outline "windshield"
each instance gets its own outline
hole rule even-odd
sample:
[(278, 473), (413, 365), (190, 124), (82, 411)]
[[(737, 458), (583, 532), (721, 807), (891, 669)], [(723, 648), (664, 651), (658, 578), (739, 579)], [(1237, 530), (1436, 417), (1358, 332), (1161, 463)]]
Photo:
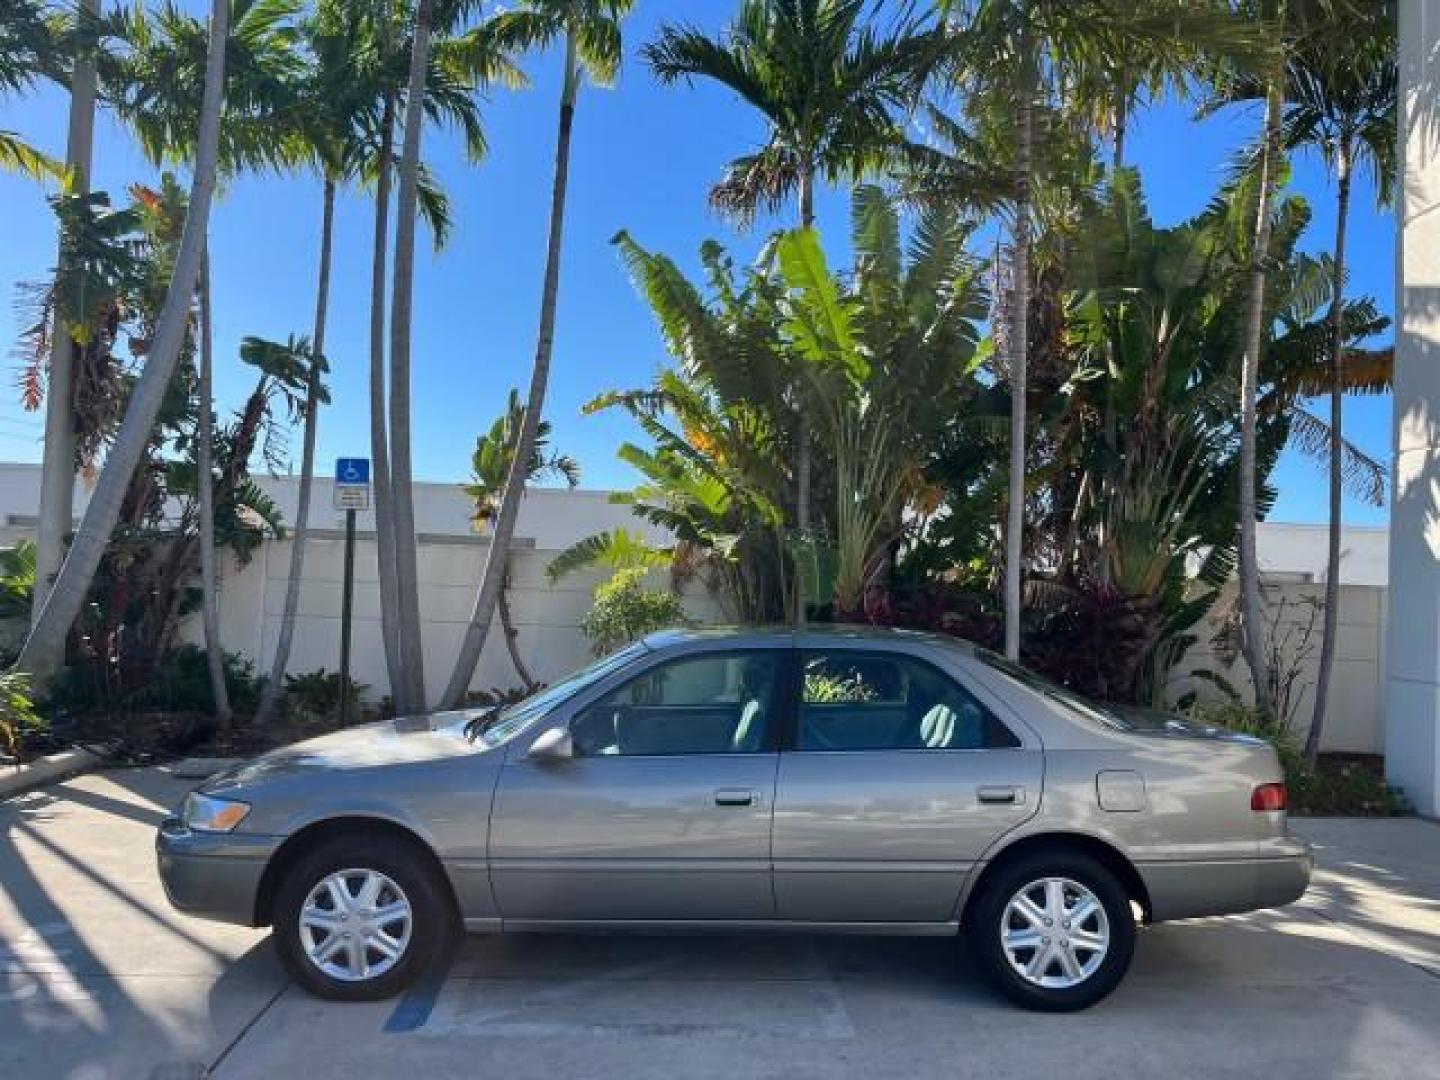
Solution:
[(1089, 700), (1075, 692), (1020, 666), (997, 654), (977, 648), (975, 652), (976, 657), (988, 666), (1033, 692), (1037, 693), (1072, 713), (1112, 728), (1123, 730), (1133, 730), (1133, 726), (1116, 712)]
[(629, 664), (647, 650), (643, 644), (636, 642), (577, 671), (515, 704), (504, 708), (485, 726), (480, 736), (485, 745), (493, 747), (503, 743), (564, 700)]

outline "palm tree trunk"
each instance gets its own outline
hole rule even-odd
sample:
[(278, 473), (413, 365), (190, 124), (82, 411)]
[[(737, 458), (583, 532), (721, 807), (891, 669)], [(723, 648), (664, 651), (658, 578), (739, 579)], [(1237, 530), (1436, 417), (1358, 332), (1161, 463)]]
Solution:
[(411, 333), (413, 298), (418, 174), (421, 136), (425, 120), (423, 105), (430, 47), (432, 0), (419, 0), (415, 18), (397, 195), (395, 255), (393, 275), (389, 401), (391, 510), (393, 521), (401, 684), (394, 688), (397, 713), (418, 712), (425, 708), (424, 658), (420, 626), (417, 557), (413, 502), (410, 421)]
[(573, 34), (567, 33), (563, 85), (559, 113), (556, 153), (539, 333), (526, 406), (487, 554), (481, 582), (456, 664), (442, 698), (445, 707), (456, 707), (463, 701), (480, 657), (503, 585), (515, 526), (534, 450), (548, 383), (557, 308), (571, 138), (579, 80), (578, 58)]
[(502, 587), (498, 599), (498, 613), (507, 650), (513, 666), (526, 692), (533, 690), (538, 684), (525, 664), (518, 648), (518, 632), (514, 627), (506, 588)]
[[(796, 523), (802, 544), (810, 545), (812, 471), (813, 473), (811, 418), (805, 405), (803, 386), (797, 387), (796, 401), (798, 412), (796, 460)], [(799, 207), (801, 227), (807, 230), (813, 228), (814, 216), (813, 200), (814, 168), (807, 168), (802, 172), (799, 183)], [(794, 593), (794, 622), (797, 627), (804, 626), (807, 612), (806, 575), (803, 567), (797, 566)]]
[(199, 536), (202, 590), (202, 620), (215, 718), (220, 730), (226, 730), (232, 718), (225, 677), (224, 656), (219, 624), (217, 585), (218, 581), (213, 474), (213, 334), (210, 262), (207, 244), (202, 254), (199, 276), (200, 337), (199, 408), (197, 442), (197, 488), (199, 507)]
[(1241, 420), (1238, 571), (1241, 601), (1243, 650), (1252, 680), (1256, 707), (1266, 718), (1273, 715), (1269, 671), (1263, 644), (1262, 604), (1256, 543), (1257, 523), (1257, 398), (1261, 349), (1264, 335), (1267, 258), (1271, 235), (1271, 209), (1278, 150), (1278, 134), (1281, 108), (1280, 71), (1272, 74), (1267, 91), (1261, 168), (1247, 310), (1245, 347), (1241, 367)]
[(1330, 313), (1331, 388), (1328, 549), (1321, 653), (1311, 721), (1304, 748), (1305, 757), (1313, 765), (1318, 758), (1327, 712), (1327, 702), (1334, 662), (1338, 624), (1342, 527), (1342, 435), (1344, 372), (1343, 295), (1346, 251), (1345, 247), (1351, 190), (1351, 147), (1348, 137), (1342, 136), (1337, 152), (1337, 215), (1334, 258), (1332, 272), (1332, 300)]
[(149, 443), (158, 411), (168, 390), (190, 323), (190, 315), (215, 184), (229, 11), (229, 0), (213, 0), (196, 158), (186, 219), (166, 298), (158, 317), (143, 372), (129, 394), (125, 414), (77, 534), (16, 662), (15, 668), (42, 679), (50, 677), (62, 659), (66, 637), (85, 601), (120, 514), (126, 492)]
[(1118, 171), (1124, 164), (1125, 147), (1129, 117), (1130, 90), (1127, 82), (1123, 81), (1116, 89), (1114, 106), (1112, 171)]
[(1012, 661), (1019, 660), (1021, 604), (1021, 570), (1026, 480), (1026, 384), (1028, 349), (1029, 266), (1031, 230), (1031, 163), (1033, 148), (1033, 118), (1036, 65), (1027, 40), (1024, 44), (1028, 54), (1021, 61), (1025, 66), (1017, 109), (1018, 140), (1015, 176), (1016, 198), (1014, 241), (1013, 329), (1010, 347), (1011, 407), (1007, 521), (1005, 535), (1004, 606), (1005, 610), (1005, 656)]
[[(64, 558), (65, 540), (72, 528), (75, 471), (74, 388), (74, 341), (64, 327), (58, 309), (51, 340), (39, 513), (37, 525), (35, 579), (31, 614), (32, 626), (36, 621)], [(86, 50), (75, 57), (71, 86), (66, 162), (76, 194), (88, 193), (92, 158), (97, 74), (94, 56)], [(98, 0), (80, 0), (80, 19), (95, 19), (98, 15)], [(66, 252), (60, 251), (58, 275), (66, 273)], [(70, 317), (89, 318), (89, 313), (67, 313)]]
[(312, 337), (312, 355), (305, 407), (301, 472), (296, 517), (292, 534), (292, 549), (284, 604), (274, 657), (255, 718), (256, 726), (267, 725), (279, 703), (293, 640), (303, 570), (314, 475), (319, 402), (321, 390), (320, 363), (324, 355), (330, 281), (334, 207), (336, 188), (334, 181), (328, 177), (324, 180), (322, 218), (316, 304)]
[(375, 507), (377, 570), (380, 591), (382, 640), (392, 701), (400, 694), (401, 674), (394, 524), (392, 510), (385, 365), (386, 289), (388, 265), (389, 215), (396, 102), (393, 94), (387, 94), (383, 107), (375, 198), (370, 331), (370, 376), (369, 381), (372, 482)]

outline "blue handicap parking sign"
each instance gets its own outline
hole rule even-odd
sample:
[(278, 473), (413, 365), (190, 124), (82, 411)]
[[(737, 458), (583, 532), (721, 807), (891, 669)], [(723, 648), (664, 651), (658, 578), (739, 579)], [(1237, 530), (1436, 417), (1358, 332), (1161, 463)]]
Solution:
[(365, 485), (369, 483), (370, 462), (368, 458), (340, 458), (336, 460), (335, 479), (336, 484), (357, 485)]

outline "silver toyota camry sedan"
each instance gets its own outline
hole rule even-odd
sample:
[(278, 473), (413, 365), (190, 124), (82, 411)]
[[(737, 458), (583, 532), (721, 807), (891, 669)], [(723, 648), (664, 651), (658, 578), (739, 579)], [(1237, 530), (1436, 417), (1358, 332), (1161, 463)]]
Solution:
[(965, 936), (979, 964), (1006, 995), (1024, 1006), (1061, 1011), (1093, 1004), (1117, 986), (1132, 958), (1138, 923), (1282, 906), (1303, 894), (1311, 873), (1310, 849), (1288, 831), (1282, 770), (1267, 743), (1170, 719), (1128, 720), (956, 639), (874, 629), (818, 628), (804, 631), (677, 631), (649, 637), (504, 710), (451, 713), (360, 726), (272, 752), (215, 777), (188, 796), (158, 832), (158, 868), (173, 905), (195, 915), (273, 929), (279, 953), (295, 981), (326, 998), (369, 999), (397, 993), (453, 943), (454, 932), (774, 930)]

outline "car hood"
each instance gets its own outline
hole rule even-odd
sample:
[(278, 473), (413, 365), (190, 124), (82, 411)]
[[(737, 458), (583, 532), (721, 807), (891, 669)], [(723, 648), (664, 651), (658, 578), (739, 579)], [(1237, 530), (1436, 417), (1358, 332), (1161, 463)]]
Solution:
[(466, 723), (485, 710), (436, 713), (430, 716), (362, 724), (274, 750), (218, 774), (202, 787), (209, 793), (301, 774), (367, 769), (430, 762), (488, 752), (484, 742), (466, 737)]

